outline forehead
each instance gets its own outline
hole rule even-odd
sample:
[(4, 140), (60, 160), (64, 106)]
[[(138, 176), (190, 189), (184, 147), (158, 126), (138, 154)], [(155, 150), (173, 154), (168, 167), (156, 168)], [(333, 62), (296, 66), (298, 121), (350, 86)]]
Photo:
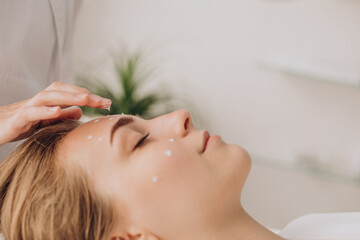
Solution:
[(137, 122), (140, 118), (136, 116), (132, 115), (127, 115), (124, 114), (120, 115), (115, 115), (94, 119), (83, 124), (77, 128), (69, 134), (69, 138), (87, 137), (89, 140), (101, 135), (104, 138), (109, 137), (112, 132), (112, 128), (114, 131), (114, 125), (116, 128), (120, 126), (122, 130), (123, 129), (130, 128), (133, 123)]
[(104, 156), (112, 151), (111, 147), (110, 142), (111, 131), (114, 125), (121, 119), (128, 118), (126, 119), (132, 118), (134, 121), (127, 124), (119, 129), (124, 134), (129, 131), (131, 127), (139, 118), (135, 116), (129, 115), (114, 115), (106, 117), (98, 118), (87, 122), (78, 127), (72, 131), (65, 137), (63, 142), (61, 146), (61, 154), (67, 158), (67, 159), (71, 158), (82, 159), (90, 159), (94, 156)]
[[(135, 122), (135, 117), (129, 115), (112, 115), (114, 116), (110, 116), (98, 118), (87, 122), (83, 124), (70, 133), (67, 140), (71, 141), (72, 140), (76, 140), (81, 142), (85, 139), (89, 140), (93, 140), (96, 138), (100, 141), (105, 140), (105, 137), (110, 137), (111, 130), (115, 123), (120, 119), (129, 118), (133, 118)], [(125, 128), (129, 126), (124, 126), (121, 128)], [(98, 138), (103, 137), (102, 140)], [(90, 142), (92, 141), (88, 141), (86, 142)]]

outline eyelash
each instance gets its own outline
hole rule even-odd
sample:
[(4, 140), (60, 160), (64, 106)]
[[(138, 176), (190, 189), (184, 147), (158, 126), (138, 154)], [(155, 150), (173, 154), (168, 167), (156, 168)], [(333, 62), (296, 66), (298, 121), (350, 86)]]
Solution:
[(135, 144), (134, 150), (142, 145), (143, 143), (149, 135), (151, 133), (146, 134), (143, 138), (142, 137), (136, 145)]

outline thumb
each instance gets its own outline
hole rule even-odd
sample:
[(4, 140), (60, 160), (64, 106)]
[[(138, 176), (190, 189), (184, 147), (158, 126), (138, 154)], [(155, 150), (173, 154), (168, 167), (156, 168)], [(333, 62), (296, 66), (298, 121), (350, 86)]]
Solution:
[(56, 119), (59, 120), (64, 120), (68, 119), (73, 120), (79, 120), (81, 118), (82, 114), (82, 112), (80, 108), (70, 108), (68, 109), (64, 109), (62, 110), (60, 116)]
[(55, 119), (45, 120), (41, 121), (41, 128), (47, 126), (60, 122), (63, 120), (79, 120), (81, 117), (82, 116), (82, 112), (80, 108), (69, 108), (67, 109), (63, 109), (61, 110), (61, 114), (56, 118)]

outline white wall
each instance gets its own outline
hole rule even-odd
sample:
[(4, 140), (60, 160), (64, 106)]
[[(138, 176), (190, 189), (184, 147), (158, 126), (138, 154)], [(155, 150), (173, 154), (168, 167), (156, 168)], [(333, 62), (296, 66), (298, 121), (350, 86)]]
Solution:
[[(102, 0), (86, 2), (80, 14), (74, 43), (75, 59), (78, 69), (84, 70), (88, 64), (103, 66), (106, 58), (106, 51), (117, 47), (120, 43), (128, 46), (130, 51), (140, 47), (145, 49), (150, 63), (159, 68), (152, 87), (162, 81), (171, 86), (179, 98), (186, 98), (192, 105), (185, 105), (197, 119), (197, 128), (208, 128), (211, 133), (220, 134), (226, 142), (239, 144), (249, 151), (252, 155), (290, 165), (302, 160), (314, 160), (317, 164), (325, 162), (330, 171), (350, 175), (360, 174), (360, 89), (316, 81), (297, 76), (269, 71), (260, 66), (265, 60), (269, 63), (285, 59), (286, 63), (298, 65), (304, 63), (313, 70), (325, 70), (341, 77), (360, 80), (360, 0), (295, 0), (291, 1), (249, 0), (244, 1), (226, 0), (169, 1), (161, 0)], [(350, 181), (331, 181), (287, 168), (278, 168), (276, 164), (264, 165), (254, 157), (254, 164), (243, 195), (244, 207), (260, 222), (270, 227), (282, 227), (291, 219), (309, 212), (360, 211), (360, 186)]]

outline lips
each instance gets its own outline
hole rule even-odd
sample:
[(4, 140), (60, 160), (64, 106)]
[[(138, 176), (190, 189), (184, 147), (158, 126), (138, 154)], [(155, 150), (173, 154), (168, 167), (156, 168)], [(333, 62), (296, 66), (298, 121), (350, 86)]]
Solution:
[(202, 153), (206, 150), (207, 144), (210, 137), (210, 136), (209, 132), (205, 130), (203, 136), (203, 148)]

